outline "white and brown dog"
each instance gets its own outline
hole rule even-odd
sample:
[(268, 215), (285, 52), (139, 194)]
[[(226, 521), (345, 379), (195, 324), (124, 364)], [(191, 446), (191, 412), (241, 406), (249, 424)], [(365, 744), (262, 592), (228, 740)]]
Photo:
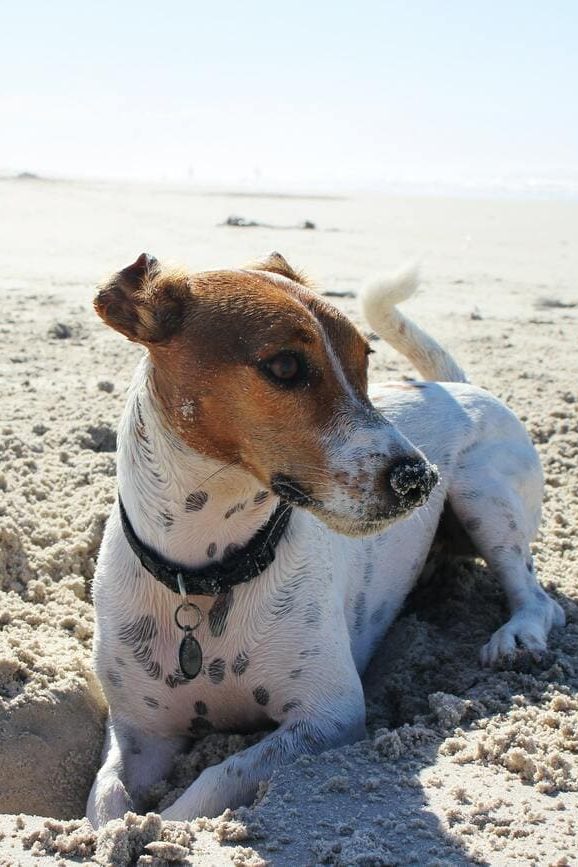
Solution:
[(360, 739), (364, 732), (364, 700), (360, 677), (377, 645), (420, 575), (444, 510), (449, 510), (505, 588), (513, 616), (482, 648), (482, 663), (490, 664), (521, 646), (537, 654), (545, 649), (549, 628), (563, 623), (563, 612), (536, 581), (529, 547), (540, 521), (542, 477), (538, 456), (518, 419), (489, 393), (470, 385), (449, 355), (394, 307), (416, 288), (412, 275), (372, 286), (364, 293), (365, 313), (372, 328), (413, 362), (427, 382), (393, 383), (367, 390), (368, 343), (348, 318), (321, 299), (278, 253), (249, 269), (192, 274), (168, 268), (144, 255), (101, 287), (94, 306), (106, 323), (149, 350), (136, 372), (118, 434), (118, 501), (107, 525), (94, 584), (96, 616), (95, 663), (111, 709), (103, 761), (89, 797), (88, 815), (95, 826), (139, 807), (149, 787), (164, 776), (189, 739), (216, 730), (246, 731), (276, 724), (275, 730), (254, 746), (204, 771), (164, 814), (170, 820), (214, 815), (253, 800), (259, 784), (284, 762)]

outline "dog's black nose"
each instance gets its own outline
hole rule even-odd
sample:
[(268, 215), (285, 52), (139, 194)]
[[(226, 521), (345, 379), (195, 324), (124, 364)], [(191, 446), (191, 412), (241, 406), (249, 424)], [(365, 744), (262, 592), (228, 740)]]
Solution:
[(425, 503), (433, 489), (440, 479), (436, 468), (424, 460), (417, 458), (415, 459), (402, 459), (390, 467), (387, 481), (400, 506), (405, 509), (417, 507)]

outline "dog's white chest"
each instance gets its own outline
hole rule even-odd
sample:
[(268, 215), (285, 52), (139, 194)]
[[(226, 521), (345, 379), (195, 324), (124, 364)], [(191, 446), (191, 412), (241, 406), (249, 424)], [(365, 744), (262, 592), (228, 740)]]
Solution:
[(203, 654), (202, 669), (194, 679), (188, 681), (179, 666), (179, 647), (184, 633), (176, 627), (174, 615), (181, 599), (143, 572), (139, 577), (143, 587), (138, 608), (122, 599), (111, 600), (109, 587), (99, 603), (99, 612), (106, 606), (106, 638), (99, 636), (96, 647), (97, 668), (113, 712), (127, 716), (143, 730), (165, 736), (206, 734), (214, 729), (238, 731), (260, 728), (268, 721), (280, 722), (292, 711), (306, 706), (320, 681), (339, 678), (343, 689), (347, 689), (347, 676), (363, 671), (378, 641), (392, 622), (423, 566), (438, 519), (442, 493), (425, 509), (398, 523), (382, 536), (357, 540), (335, 535), (305, 514), (295, 515), (295, 534), (305, 538), (305, 544), (297, 546), (289, 538), (280, 545), (276, 562), (261, 576), (218, 597), (194, 598), (202, 610), (202, 621), (194, 633)]

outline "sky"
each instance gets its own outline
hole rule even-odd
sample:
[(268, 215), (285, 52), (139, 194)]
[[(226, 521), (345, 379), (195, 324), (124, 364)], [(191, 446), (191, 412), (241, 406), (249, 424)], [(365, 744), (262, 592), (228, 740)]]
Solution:
[(0, 0), (0, 171), (72, 177), (145, 179), (221, 187), (290, 190), (374, 190), (410, 187), (530, 187), (578, 192), (578, 0), (314, 0), (285, 2), (253, 0), (163, 0), (50, 0)]

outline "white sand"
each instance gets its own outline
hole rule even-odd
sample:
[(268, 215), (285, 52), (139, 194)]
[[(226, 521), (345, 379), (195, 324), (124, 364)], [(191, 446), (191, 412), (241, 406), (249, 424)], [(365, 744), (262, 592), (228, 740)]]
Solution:
[[(577, 306), (578, 302), (578, 203), (389, 199), (316, 199), (198, 196), (186, 190), (28, 181), (0, 181), (0, 259), (2, 416), (0, 426), (0, 811), (69, 819), (79, 817), (98, 761), (104, 705), (89, 665), (92, 622), (89, 587), (102, 530), (114, 495), (114, 431), (139, 350), (107, 330), (90, 310), (96, 280), (130, 262), (143, 250), (199, 269), (239, 265), (274, 247), (317, 280), (322, 290), (357, 291), (364, 280), (425, 253), (423, 292), (405, 308), (452, 350), (475, 382), (496, 392), (525, 420), (543, 458), (547, 483), (543, 531), (534, 549), (540, 576), (567, 611), (568, 627), (552, 635), (549, 655), (540, 666), (525, 658), (511, 671), (481, 671), (476, 652), (504, 617), (504, 598), (482, 565), (452, 569), (417, 594), (379, 649), (366, 683), (370, 738), (359, 745), (297, 763), (277, 773), (258, 804), (231, 817), (178, 829), (136, 819), (108, 829), (97, 839), (86, 826), (7, 816), (0, 820), (0, 865), (72, 863), (159, 864), (186, 852), (187, 864), (277, 865), (508, 864), (568, 865), (578, 863), (578, 609), (576, 523), (578, 516)], [(201, 742), (151, 797), (151, 808), (168, 803), (207, 763), (242, 747), (249, 738), (214, 735)], [(374, 378), (394, 378), (414, 372), (382, 343), (375, 343)], [(314, 220), (317, 231), (216, 227), (232, 213), (280, 226)], [(336, 301), (355, 318), (356, 300)]]

